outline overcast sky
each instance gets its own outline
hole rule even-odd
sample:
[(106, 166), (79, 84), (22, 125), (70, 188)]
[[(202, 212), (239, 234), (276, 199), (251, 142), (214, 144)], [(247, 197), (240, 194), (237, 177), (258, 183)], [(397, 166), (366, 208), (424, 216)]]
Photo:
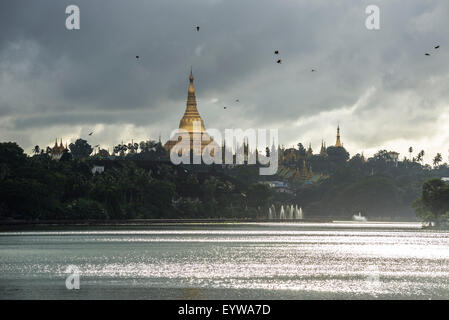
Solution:
[[(352, 155), (361, 151), (370, 156), (379, 149), (396, 150), (405, 156), (410, 145), (417, 151), (425, 149), (427, 162), (439, 151), (448, 160), (449, 132), (449, 1), (445, 0), (326, 0), (128, 0), (70, 0), (2, 0), (0, 7), (0, 141), (17, 141), (29, 154), (34, 144), (43, 147), (54, 144), (56, 136), (70, 143), (80, 137), (106, 148), (124, 142), (158, 139), (159, 134), (166, 140), (172, 130), (177, 128), (185, 109), (190, 66), (193, 65), (199, 110), (207, 128), (279, 128), (279, 142), (288, 148), (300, 142), (318, 151), (323, 138), (329, 145), (334, 144), (337, 124), (341, 125), (342, 141)], [(69, 31), (65, 28), (65, 8), (72, 3), (78, 5), (81, 12), (81, 30)], [(365, 9), (370, 3), (380, 7), (380, 30), (370, 31), (365, 26)], [(277, 64), (273, 50), (279, 50), (282, 64)], [(195, 31), (194, 25), (200, 25), (200, 32)]]

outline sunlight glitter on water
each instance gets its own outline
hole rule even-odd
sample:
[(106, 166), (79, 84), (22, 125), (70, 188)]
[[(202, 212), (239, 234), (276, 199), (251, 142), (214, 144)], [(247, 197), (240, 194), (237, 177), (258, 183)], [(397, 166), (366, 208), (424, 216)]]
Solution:
[[(81, 271), (87, 294), (95, 291), (99, 297), (110, 288), (127, 288), (130, 296), (140, 288), (150, 291), (150, 298), (159, 298), (161, 289), (172, 290), (197, 289), (201, 292), (221, 289), (220, 298), (235, 298), (234, 294), (248, 290), (256, 290), (262, 296), (269, 294), (275, 298), (324, 298), (369, 296), (374, 297), (449, 297), (449, 233), (440, 231), (427, 231), (410, 228), (408, 224), (383, 229), (363, 228), (339, 228), (293, 227), (289, 224), (252, 224), (236, 225), (228, 224), (218, 228), (209, 226), (169, 227), (146, 230), (114, 230), (23, 232), (0, 233), (0, 272), (3, 284), (7, 284), (7, 291), (26, 296), (33, 292), (33, 287), (21, 290), (23, 283), (54, 283), (62, 286), (67, 265), (77, 265)], [(48, 295), (52, 292), (53, 285), (48, 285)]]

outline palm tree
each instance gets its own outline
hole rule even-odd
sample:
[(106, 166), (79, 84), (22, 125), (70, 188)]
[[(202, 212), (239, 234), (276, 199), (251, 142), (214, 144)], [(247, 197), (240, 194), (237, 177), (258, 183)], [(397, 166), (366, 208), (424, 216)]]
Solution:
[(119, 153), (120, 157), (124, 157), (125, 153), (128, 149), (127, 145), (125, 144), (120, 144), (114, 147), (114, 153)]
[(141, 141), (139, 146), (142, 153), (143, 152), (148, 152), (153, 151), (155, 150), (156, 142), (157, 141), (149, 140), (147, 141)]
[(417, 162), (421, 162), (422, 160), (422, 158), (421, 153), (418, 153), (415, 159), (416, 159)]
[(128, 143), (128, 146), (127, 147), (130, 152), (130, 153), (134, 153), (138, 150), (139, 146), (139, 144), (137, 143), (131, 142), (133, 143)]
[(421, 150), (418, 154), (416, 158), (416, 161), (421, 162), (423, 161), (423, 158), (425, 154), (424, 150)]
[(433, 162), (434, 167), (436, 167), (440, 162), (441, 164), (442, 159), (442, 155), (440, 153), (436, 153), (438, 154), (434, 157)]
[(36, 155), (40, 153), (40, 148), (37, 144), (33, 149), (34, 154), (36, 154)]

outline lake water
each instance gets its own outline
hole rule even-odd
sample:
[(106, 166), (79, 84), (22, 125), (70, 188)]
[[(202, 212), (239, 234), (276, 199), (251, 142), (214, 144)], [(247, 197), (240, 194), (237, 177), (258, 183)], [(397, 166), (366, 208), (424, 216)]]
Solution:
[[(449, 298), (449, 232), (420, 230), (421, 223), (353, 223), (338, 222), (325, 224), (297, 223), (200, 224), (144, 227), (126, 227), (113, 229), (95, 228), (59, 231), (0, 232), (0, 299), (366, 299), (400, 299), (428, 299)], [(65, 284), (66, 270), (71, 264), (80, 270), (80, 290), (68, 290)]]

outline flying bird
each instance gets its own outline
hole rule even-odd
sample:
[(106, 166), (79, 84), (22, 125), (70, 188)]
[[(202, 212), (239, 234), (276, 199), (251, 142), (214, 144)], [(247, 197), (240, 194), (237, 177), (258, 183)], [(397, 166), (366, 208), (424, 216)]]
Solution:
[(87, 135), (91, 136), (93, 133), (94, 132), (91, 132)]
[(429, 53), (425, 53), (426, 56), (430, 56), (430, 54)]
[(280, 53), (278, 52), (280, 51), (276, 50), (274, 52), (276, 55)]
[(435, 49), (439, 49), (440, 47), (440, 45), (438, 45), (433, 48)]
[(224, 107), (224, 109), (227, 109), (227, 107)]
[(199, 31), (200, 30), (200, 26), (196, 26), (196, 30)]
[(278, 62), (276, 63), (281, 64), (282, 63), (282, 59), (280, 59), (276, 61)]
[(317, 70), (313, 69), (312, 68), (311, 72), (315, 72)]
[(137, 54), (136, 59), (138, 60), (140, 58)]

